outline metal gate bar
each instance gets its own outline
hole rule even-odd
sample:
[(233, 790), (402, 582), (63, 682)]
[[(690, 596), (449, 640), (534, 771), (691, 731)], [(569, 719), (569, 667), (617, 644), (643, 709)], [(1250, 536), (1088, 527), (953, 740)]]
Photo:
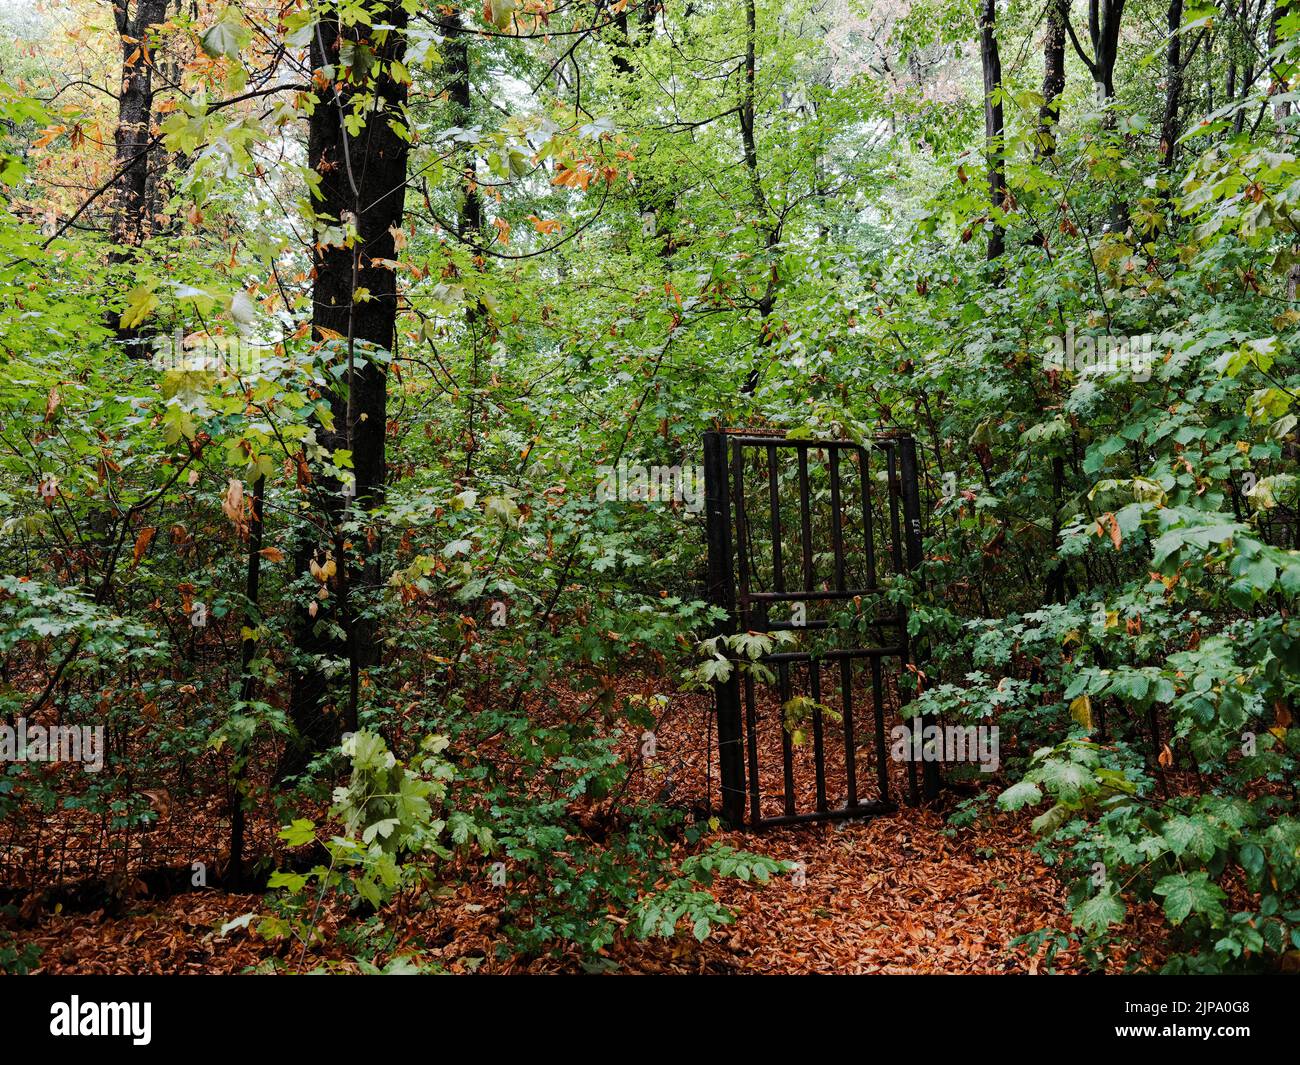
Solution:
[[(828, 630), (833, 623), (826, 618), (771, 619), (771, 605), (845, 601), (879, 592), (870, 455), (883, 452), (887, 486), (888, 559), (895, 574), (917, 567), (921, 558), (921, 531), (915, 443), (909, 436), (881, 436), (866, 446), (845, 440), (789, 439), (779, 433), (746, 430), (706, 432), (704, 442), (709, 599), (727, 613), (714, 635), (751, 631)], [(753, 674), (733, 667), (726, 681), (715, 684), (724, 816), (735, 825), (748, 824), (757, 827), (893, 812), (885, 739), (885, 660), (896, 660), (900, 670), (910, 657), (906, 612), (900, 609), (891, 615), (873, 617), (868, 625), (876, 640), (869, 646), (769, 652), (756, 661), (775, 669), (777, 694), (783, 708), (794, 692), (793, 670), (799, 668), (813, 705), (811, 712), (814, 810), (798, 810), (794, 753), (790, 732), (781, 714), (781, 815), (763, 817), (762, 803), (758, 685)], [(751, 587), (757, 561), (745, 496), (746, 455), (765, 454), (771, 573), (771, 590)], [(831, 808), (828, 797), (827, 732), (822, 712), (822, 667), (838, 661), (845, 795), (844, 805)], [(868, 663), (874, 714), (870, 741), (876, 762), (875, 799), (862, 799), (857, 771), (853, 663), (860, 658)], [(799, 589), (787, 589), (784, 569), (779, 458), (794, 449), (798, 495)], [(824, 452), (830, 499), (831, 587), (818, 587), (809, 455)], [(845, 521), (861, 531), (864, 569), (859, 586), (851, 586), (847, 570)], [(843, 481), (845, 452), (859, 475), (860, 524), (846, 514)], [(927, 798), (937, 792), (937, 769), (927, 762), (923, 777)], [(916, 766), (908, 762), (909, 792), (916, 801)]]

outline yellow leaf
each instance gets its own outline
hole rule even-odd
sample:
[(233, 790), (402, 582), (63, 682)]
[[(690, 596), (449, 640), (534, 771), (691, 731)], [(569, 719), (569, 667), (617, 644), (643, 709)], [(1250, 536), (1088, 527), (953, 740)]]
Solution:
[(120, 326), (124, 329), (131, 329), (143, 323), (158, 306), (160, 301), (155, 293), (147, 286), (142, 285), (132, 289), (127, 295), (127, 306), (120, 318)]
[(1091, 731), (1094, 727), (1093, 723), (1090, 697), (1085, 693), (1074, 699), (1070, 704), (1069, 711), (1072, 719), (1086, 730)]

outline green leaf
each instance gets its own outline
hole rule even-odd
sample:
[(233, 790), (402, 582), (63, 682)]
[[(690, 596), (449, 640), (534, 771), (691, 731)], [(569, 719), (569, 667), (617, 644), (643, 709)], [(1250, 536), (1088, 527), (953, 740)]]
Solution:
[(1035, 805), (1042, 801), (1042, 792), (1036, 783), (1028, 780), (1022, 780), (1001, 793), (998, 798), (998, 806), (1009, 811), (1016, 811), (1027, 805)]
[(289, 825), (282, 828), (277, 835), (289, 846), (294, 847), (304, 845), (314, 840), (316, 827), (313, 821), (303, 819), (295, 819)]
[(1114, 924), (1122, 923), (1126, 912), (1126, 906), (1123, 900), (1114, 894), (1113, 889), (1107, 886), (1073, 910), (1072, 923), (1086, 932), (1095, 933), (1102, 931)]
[(207, 30), (200, 39), (201, 48), (212, 58), (224, 57), (233, 59), (237, 58), (241, 47), (251, 38), (251, 32), (243, 23), (240, 15), (235, 9), (227, 8), (219, 21)]
[(1207, 872), (1200, 872), (1167, 875), (1154, 886), (1153, 893), (1165, 899), (1164, 908), (1166, 915), (1174, 925), (1178, 925), (1195, 912), (1217, 922), (1225, 916), (1221, 901), (1227, 897), (1218, 885), (1210, 881)]

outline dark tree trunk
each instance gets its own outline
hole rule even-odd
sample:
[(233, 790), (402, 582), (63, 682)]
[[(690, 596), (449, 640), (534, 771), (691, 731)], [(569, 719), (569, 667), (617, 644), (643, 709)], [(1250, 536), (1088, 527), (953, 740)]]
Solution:
[[(1271, 14), (1268, 38), (1268, 48), (1269, 54), (1276, 48), (1279, 42), (1279, 23), (1287, 7), (1286, 0), (1275, 0)], [(1274, 105), (1273, 111), (1275, 120), (1280, 123), (1291, 114), (1291, 105), (1288, 100)], [(1288, 87), (1280, 80), (1276, 80), (1271, 92), (1276, 95), (1285, 92)], [(1296, 530), (1300, 533), (1300, 523)], [(1273, 71), (1271, 63), (1269, 71)]]
[(1124, 0), (1090, 0), (1089, 21), (1090, 34), (1096, 59), (1096, 80), (1101, 85), (1106, 103), (1115, 97), (1114, 76), (1124, 4)]
[(1117, 58), (1120, 30), (1125, 0), (1089, 0), (1088, 27), (1093, 54), (1089, 56), (1084, 50), (1066, 12), (1065, 28), (1075, 50), (1090, 72), (1097, 90), (1098, 103), (1104, 106), (1114, 98), (1114, 71)]
[[(460, 24), (459, 15), (453, 14), (439, 19), (440, 28), (445, 36), (444, 53), (444, 69), (448, 78), (447, 89), (448, 99), (453, 109), (452, 121), (461, 124), (468, 124), (472, 118), (471, 85), (471, 70), (469, 48), (469, 35)], [(463, 161), (462, 202), (459, 214), (460, 236), (463, 240), (473, 242), (483, 226), (483, 200), (478, 190), (473, 160), (468, 154)]]
[(1180, 33), (1183, 11), (1183, 0), (1169, 0), (1166, 25), (1170, 35), (1166, 53), (1166, 91), (1161, 133), (1162, 164), (1167, 170), (1171, 170), (1175, 161), (1180, 126), (1179, 117), (1184, 71), (1182, 59), (1182, 38)]
[(133, 12), (129, 0), (113, 0), (113, 14), (121, 45), (122, 71), (115, 136), (115, 170), (119, 175), (115, 184), (109, 235), (117, 247), (112, 251), (113, 261), (122, 262), (131, 259), (130, 248), (140, 244), (149, 231), (145, 209), (149, 167), (150, 123), (153, 101), (154, 50), (147, 29), (164, 21), (169, 0), (135, 0)]
[[(261, 621), (259, 602), (260, 579), (264, 525), (265, 475), (255, 481), (252, 491), (252, 505), (245, 582), (245, 602), (243, 612), (243, 629), (248, 633), (241, 643), (241, 679), (239, 699), (243, 705), (252, 700), (256, 682), (252, 669), (257, 642), (253, 635)], [(232, 803), (229, 853), (224, 886), (237, 890), (244, 882), (244, 852), (246, 832), (247, 766), (252, 751), (245, 750), (235, 755), (236, 762), (232, 776)]]
[[(109, 254), (110, 264), (125, 264), (133, 259), (135, 250), (149, 234), (148, 189), (153, 93), (154, 48), (147, 30), (165, 20), (169, 0), (136, 0), (132, 9), (130, 0), (113, 0), (114, 24), (119, 35), (122, 58), (122, 77), (118, 97), (118, 118), (114, 136), (115, 148), (114, 171), (117, 175), (110, 205), (109, 234), (113, 246)], [(133, 356), (142, 357), (147, 351), (137, 330), (121, 327), (113, 314), (111, 323), (119, 338)]]
[(1060, 99), (1065, 87), (1065, 56), (1067, 5), (1068, 0), (1053, 0), (1048, 12), (1044, 43), (1044, 75), (1042, 89), (1043, 102), (1040, 108), (1038, 155), (1050, 158), (1055, 152), (1056, 146), (1055, 137), (1060, 115)]
[[(769, 212), (762, 185), (756, 138), (756, 84), (757, 66), (756, 43), (756, 0), (745, 0), (746, 42), (742, 96), (738, 111), (744, 161), (750, 186), (751, 206), (756, 216), (754, 224), (761, 234), (764, 250), (770, 260), (779, 239), (779, 230), (776, 221), (767, 219)], [(742, 394), (753, 394), (762, 376), (762, 352), (772, 340), (770, 317), (774, 309), (778, 275), (776, 261), (770, 261), (768, 276), (758, 303), (760, 329), (757, 343), (759, 351), (743, 385)]]
[[(998, 211), (1006, 198), (1005, 172), (1003, 162), (1003, 143), (1004, 129), (1003, 106), (999, 95), (1002, 77), (999, 48), (995, 32), (996, 12), (996, 0), (984, 0), (980, 17), (980, 48), (983, 79), (987, 163), (991, 211)], [(991, 261), (1000, 258), (1004, 252), (1005, 238), (1003, 225), (994, 218), (990, 227), (986, 257)]]
[[(301, 771), (313, 753), (336, 742), (343, 726), (355, 727), (358, 669), (377, 660), (378, 642), (370, 626), (354, 618), (349, 599), (349, 574), (340, 523), (347, 509), (369, 512), (383, 501), (385, 488), (386, 371), (368, 356), (376, 349), (393, 351), (397, 308), (397, 274), (385, 264), (395, 259), (394, 231), (403, 221), (408, 145), (390, 123), (403, 123), (407, 86), (391, 80), (389, 63), (404, 56), (407, 13), (396, 1), (375, 14), (374, 25), (394, 27), (382, 38), (367, 26), (340, 27), (335, 19), (322, 19), (312, 46), (313, 69), (341, 65), (340, 44), (351, 43), (354, 56), (373, 49), (375, 77), (349, 72), (349, 82), (323, 87), (309, 123), (308, 162), (321, 179), (315, 210), (321, 215), (356, 227), (353, 247), (332, 246), (315, 252), (312, 320), (319, 340), (325, 338), (348, 363), (346, 394), (330, 394), (333, 427), (318, 426), (317, 438), (325, 447), (351, 449), (355, 481), (355, 502), (340, 501), (337, 485), (316, 481), (317, 517), (330, 535), (301, 535), (294, 557), (299, 576), (309, 573), (311, 562), (335, 561), (335, 577), (321, 584), (330, 594), (317, 602), (314, 617), (307, 602), (297, 606), (293, 625), (296, 657), (289, 713), (298, 735), (286, 748), (279, 775)], [(344, 712), (329, 712), (329, 686), (317, 656), (345, 657), (350, 665), (350, 696)], [(364, 566), (358, 583), (364, 588), (378, 586), (378, 532), (369, 527), (352, 539), (354, 549), (368, 550), (371, 561)], [(373, 95), (379, 105), (356, 135), (346, 133), (343, 120), (357, 94)], [(336, 624), (348, 634), (345, 646), (330, 632)], [(353, 298), (363, 288), (369, 294), (362, 301)]]
[[(440, 17), (439, 24), (445, 38), (443, 53), (451, 124), (467, 128), (472, 123), (472, 75), (469, 45), (470, 35), (462, 25), (458, 12)], [(468, 482), (473, 474), (473, 459), (478, 446), (476, 431), (477, 404), (475, 399), (479, 386), (479, 358), (483, 329), (488, 320), (478, 300), (471, 299), (466, 306), (466, 326), (471, 345), (471, 379), (466, 411), (464, 477)], [(457, 218), (458, 238), (476, 251), (476, 258), (480, 263), (483, 257), (479, 252), (484, 221), (484, 202), (478, 187), (474, 156), (466, 151), (460, 161), (462, 172), (460, 205)]]

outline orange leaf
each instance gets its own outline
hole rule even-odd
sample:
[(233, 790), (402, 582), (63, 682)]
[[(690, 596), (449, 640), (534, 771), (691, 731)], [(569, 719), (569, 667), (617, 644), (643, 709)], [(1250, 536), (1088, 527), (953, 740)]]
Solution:
[(156, 532), (156, 527), (145, 527), (138, 535), (135, 542), (132, 568), (138, 565), (149, 546)]
[(267, 547), (260, 550), (259, 554), (270, 562), (275, 563), (283, 561), (284, 555), (280, 549), (273, 547)]
[(498, 231), (497, 239), (500, 244), (508, 244), (510, 235), (511, 227), (507, 220), (501, 218), (496, 218), (492, 221)]
[(1102, 536), (1108, 527), (1113, 546), (1118, 550), (1121, 546), (1122, 536), (1115, 514), (1112, 512), (1108, 512), (1098, 519), (1096, 535)]
[(539, 234), (548, 235), (561, 231), (562, 227), (562, 223), (557, 220), (546, 220), (542, 219), (536, 215), (529, 215), (528, 219)]

